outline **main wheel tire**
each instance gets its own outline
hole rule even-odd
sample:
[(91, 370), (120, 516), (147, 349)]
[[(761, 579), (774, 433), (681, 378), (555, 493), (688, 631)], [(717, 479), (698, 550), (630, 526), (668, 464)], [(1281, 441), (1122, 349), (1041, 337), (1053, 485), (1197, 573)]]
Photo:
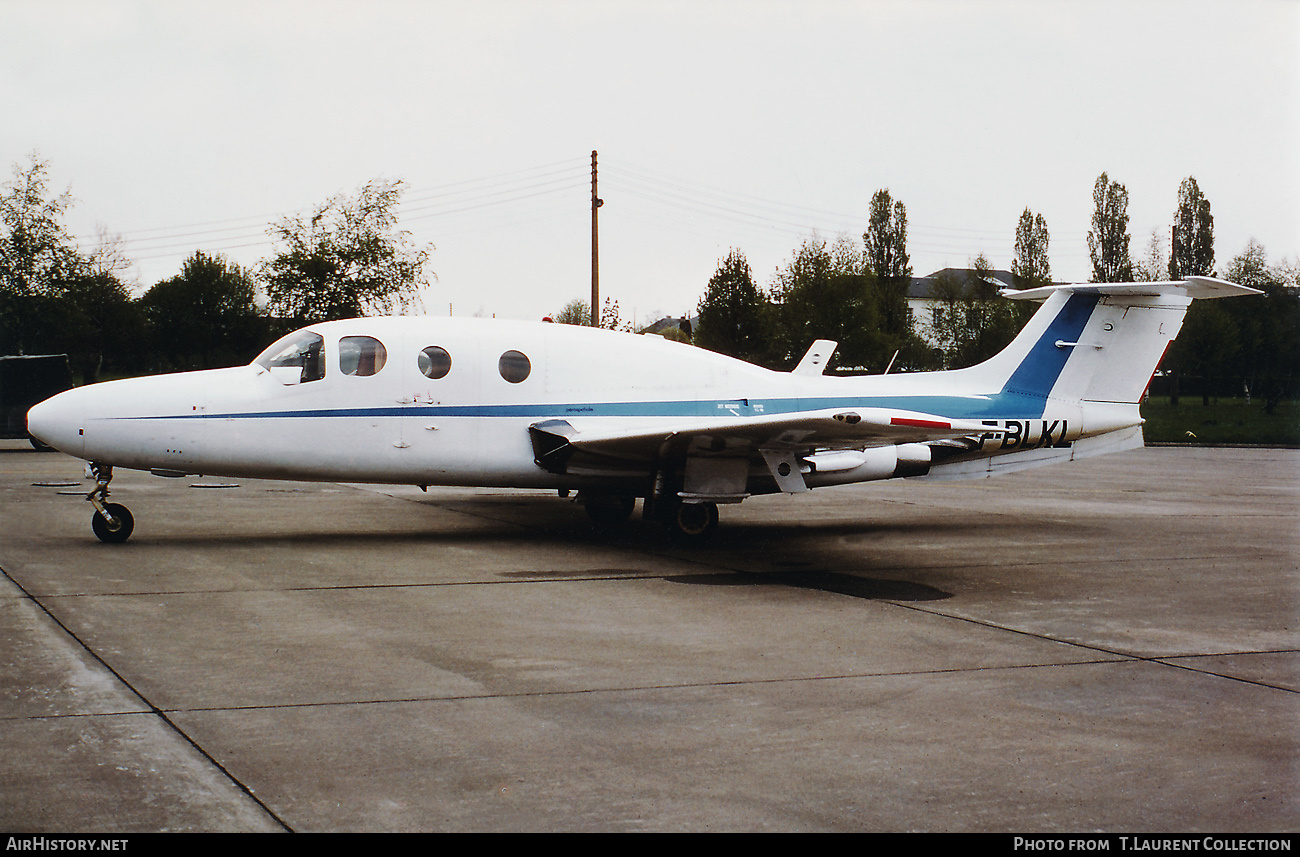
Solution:
[(700, 543), (712, 537), (718, 527), (719, 519), (717, 504), (712, 503), (678, 503), (669, 515), (668, 524), (673, 538), (688, 543)]
[(126, 541), (133, 532), (134, 522), (132, 514), (124, 505), (109, 503), (104, 506), (117, 522), (117, 527), (112, 527), (97, 510), (92, 519), (92, 529), (95, 535), (102, 541), (108, 543), (121, 543)]

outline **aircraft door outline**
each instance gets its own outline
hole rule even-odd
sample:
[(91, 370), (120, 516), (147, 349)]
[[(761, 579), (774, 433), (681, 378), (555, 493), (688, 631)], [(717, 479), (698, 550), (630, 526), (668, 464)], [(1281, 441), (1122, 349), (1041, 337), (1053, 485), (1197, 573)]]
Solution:
[(436, 329), (407, 340), (403, 365), (404, 395), (402, 399), (404, 414), (401, 420), (400, 447), (409, 451), (408, 459), (414, 472), (439, 474), (476, 465), (479, 455), (478, 437), (466, 412), (480, 400), (480, 344), (472, 337), (444, 333)]

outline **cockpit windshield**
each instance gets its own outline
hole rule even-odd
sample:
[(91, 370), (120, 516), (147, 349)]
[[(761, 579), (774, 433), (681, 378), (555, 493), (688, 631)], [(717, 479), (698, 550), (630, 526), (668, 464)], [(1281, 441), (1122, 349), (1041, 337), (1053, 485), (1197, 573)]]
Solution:
[(325, 376), (324, 341), (322, 335), (309, 331), (303, 330), (289, 334), (273, 344), (255, 359), (255, 363), (269, 370), (281, 367), (296, 367), (301, 369), (297, 383), (305, 383), (321, 379)]

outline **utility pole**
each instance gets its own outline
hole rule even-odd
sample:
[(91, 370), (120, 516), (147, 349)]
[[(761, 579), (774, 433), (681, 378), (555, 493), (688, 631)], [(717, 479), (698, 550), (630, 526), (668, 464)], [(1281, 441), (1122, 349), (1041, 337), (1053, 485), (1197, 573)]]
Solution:
[(591, 152), (592, 174), (591, 215), (591, 253), (592, 257), (591, 266), (591, 299), (590, 308), (591, 326), (599, 328), (600, 320), (599, 287), (598, 243), (598, 209), (604, 204), (597, 194), (597, 150)]

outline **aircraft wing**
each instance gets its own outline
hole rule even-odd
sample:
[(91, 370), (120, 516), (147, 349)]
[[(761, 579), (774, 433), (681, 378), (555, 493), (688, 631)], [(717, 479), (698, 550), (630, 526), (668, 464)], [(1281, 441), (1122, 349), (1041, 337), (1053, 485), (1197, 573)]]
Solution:
[(546, 469), (561, 473), (575, 455), (588, 463), (653, 461), (659, 457), (696, 451), (706, 454), (739, 456), (766, 452), (863, 448), (978, 435), (988, 431), (988, 427), (975, 421), (959, 421), (939, 416), (911, 411), (877, 408), (840, 408), (723, 419), (703, 419), (629, 427), (598, 423), (576, 425), (566, 420), (550, 420), (530, 426), (537, 462)]

